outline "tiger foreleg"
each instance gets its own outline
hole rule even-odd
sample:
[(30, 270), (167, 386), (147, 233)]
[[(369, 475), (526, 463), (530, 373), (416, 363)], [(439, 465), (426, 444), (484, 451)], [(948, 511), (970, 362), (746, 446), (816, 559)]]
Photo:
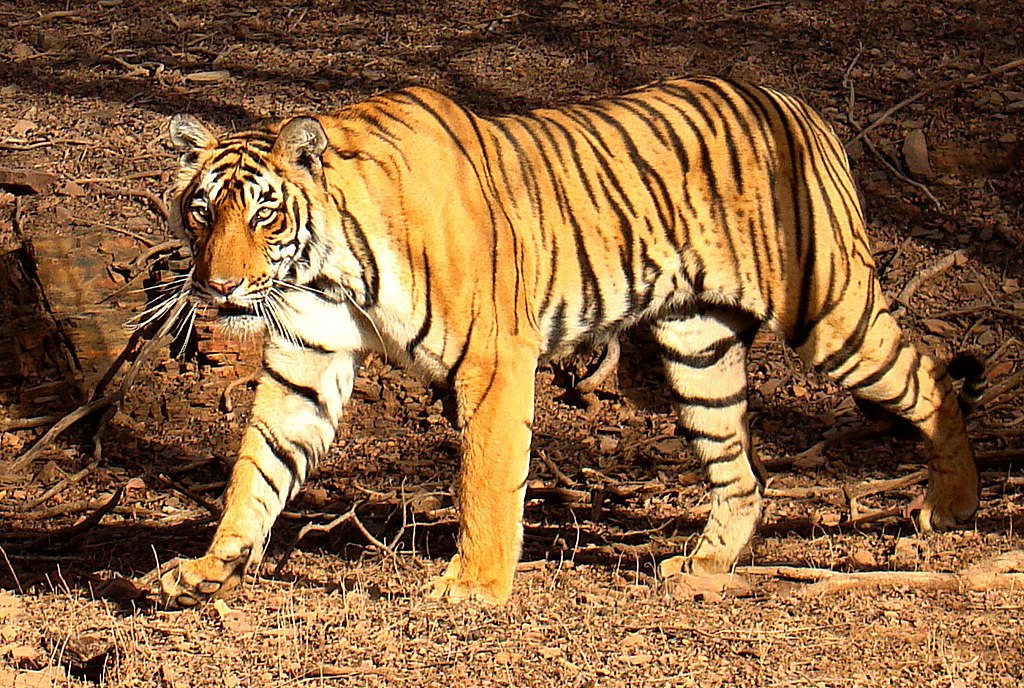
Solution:
[(662, 320), (655, 325), (654, 334), (661, 347), (663, 360), (680, 423), (691, 437), (691, 445), (706, 467), (710, 488), (711, 508), (708, 520), (695, 546), (683, 563), (683, 571), (700, 575), (723, 573), (730, 570), (751, 538), (760, 519), (761, 496), (747, 424), (747, 387), (745, 365), (747, 350), (759, 324), (746, 314), (725, 309), (682, 318)]
[(504, 603), (510, 595), (522, 541), (522, 520), (532, 427), (536, 359), (500, 360), (496, 368), (470, 369), (468, 363), (463, 366), (470, 371), (455, 386), (463, 426), (462, 453), (458, 498), (460, 527), (458, 550), (442, 575), (425, 586), (427, 596), (455, 601), (476, 600), (497, 604)]
[(206, 555), (194, 560), (183, 560), (161, 578), (162, 594), (169, 605), (182, 607), (193, 606), (206, 599), (223, 595), (236, 586), (244, 577), (246, 570), (260, 561), (273, 524), (289, 499), (294, 495), (330, 445), (344, 404), (349, 398), (354, 378), (354, 361), (346, 354), (328, 354), (293, 347), (267, 350), (249, 425), (244, 433), (239, 456), (231, 472), (220, 522)]

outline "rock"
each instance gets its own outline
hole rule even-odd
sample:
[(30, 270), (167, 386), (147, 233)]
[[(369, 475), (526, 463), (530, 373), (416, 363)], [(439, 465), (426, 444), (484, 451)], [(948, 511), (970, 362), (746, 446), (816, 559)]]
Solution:
[(902, 149), (905, 161), (910, 172), (915, 176), (927, 179), (933, 177), (933, 172), (929, 162), (927, 143), (923, 130), (919, 129), (912, 129), (908, 133), (904, 141)]
[(58, 177), (50, 173), (37, 170), (25, 169), (0, 169), (0, 188), (16, 193), (27, 194), (37, 194), (49, 192), (56, 182)]

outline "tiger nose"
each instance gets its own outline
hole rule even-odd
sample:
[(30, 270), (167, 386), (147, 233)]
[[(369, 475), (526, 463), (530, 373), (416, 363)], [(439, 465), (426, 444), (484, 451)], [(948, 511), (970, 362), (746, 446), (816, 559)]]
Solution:
[(212, 290), (217, 292), (222, 295), (227, 296), (239, 286), (240, 282), (233, 280), (209, 279), (207, 282), (207, 286)]

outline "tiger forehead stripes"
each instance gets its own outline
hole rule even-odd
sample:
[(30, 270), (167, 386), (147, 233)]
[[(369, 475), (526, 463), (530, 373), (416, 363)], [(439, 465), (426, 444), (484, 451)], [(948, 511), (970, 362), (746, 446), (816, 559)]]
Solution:
[(736, 562), (760, 520), (761, 496), (747, 421), (746, 357), (752, 340), (763, 323), (779, 331), (805, 360), (847, 388), (862, 402), (913, 423), (930, 447), (930, 482), (918, 519), (922, 529), (947, 528), (972, 516), (978, 506), (978, 483), (962, 415), (981, 386), (983, 370), (975, 359), (961, 358), (952, 369), (967, 380), (959, 400), (945, 367), (905, 340), (885, 304), (865, 234), (865, 222), (842, 146), (826, 124), (802, 101), (774, 90), (711, 78), (672, 80), (604, 100), (501, 117), (479, 117), (436, 92), (418, 87), (368, 99), (331, 115), (293, 118), (271, 128), (220, 138), (191, 116), (173, 117), (170, 135), (182, 158), (175, 208), (194, 249), (193, 294), (217, 307), (220, 320), (241, 331), (265, 330), (263, 367), (251, 417), (229, 482), (222, 518), (205, 556), (180, 563), (161, 580), (168, 601), (185, 606), (227, 592), (261, 556), (272, 524), (332, 442), (364, 352), (379, 351), (454, 391), (461, 435), (458, 553), (426, 590), (433, 596), (503, 602), (509, 597), (522, 537), (522, 514), (533, 418), (534, 375), (539, 362), (606, 341), (628, 326), (649, 326), (658, 342), (678, 420), (707, 469), (712, 501), (708, 522), (684, 563), (688, 573), (725, 572)]

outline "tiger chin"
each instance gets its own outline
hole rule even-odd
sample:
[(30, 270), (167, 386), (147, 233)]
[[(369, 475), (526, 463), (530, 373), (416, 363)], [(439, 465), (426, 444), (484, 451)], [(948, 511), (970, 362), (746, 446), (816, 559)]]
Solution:
[(273, 523), (333, 442), (361, 359), (376, 351), (455, 393), (461, 444), (458, 551), (442, 575), (425, 586), (429, 596), (503, 603), (509, 598), (520, 550), (537, 366), (634, 326), (649, 327), (658, 343), (679, 424), (706, 468), (712, 502), (708, 521), (685, 561), (689, 574), (728, 572), (757, 528), (762, 498), (747, 421), (746, 354), (761, 325), (777, 331), (804, 360), (866, 403), (915, 426), (929, 449), (930, 484), (916, 519), (923, 530), (950, 528), (972, 517), (979, 504), (978, 481), (962, 411), (984, 378), (977, 359), (961, 359), (954, 372), (968, 379), (958, 397), (946, 368), (906, 340), (889, 311), (877, 278), (858, 196), (842, 146), (830, 128), (804, 102), (775, 90), (713, 78), (670, 80), (606, 99), (506, 116), (482, 117), (429, 89), (412, 88), (372, 98), (329, 115), (296, 117), (262, 129), (219, 135), (190, 115), (174, 116), (169, 131), (182, 165), (173, 202), (174, 223), (191, 241), (194, 259), (190, 289), (237, 332), (263, 329), (265, 346), (254, 405), (229, 482), (220, 523), (204, 557), (180, 562), (160, 579), (169, 604), (188, 607), (230, 590), (259, 559)]

